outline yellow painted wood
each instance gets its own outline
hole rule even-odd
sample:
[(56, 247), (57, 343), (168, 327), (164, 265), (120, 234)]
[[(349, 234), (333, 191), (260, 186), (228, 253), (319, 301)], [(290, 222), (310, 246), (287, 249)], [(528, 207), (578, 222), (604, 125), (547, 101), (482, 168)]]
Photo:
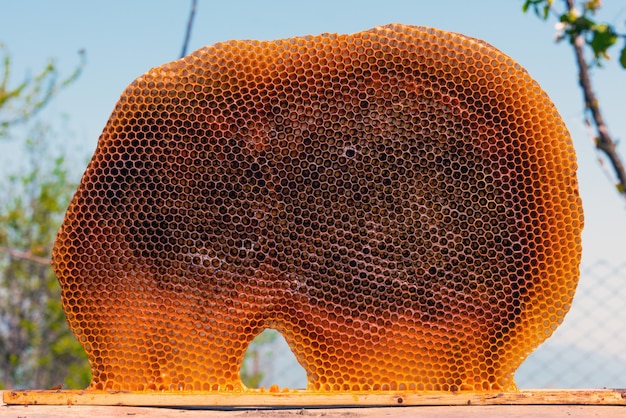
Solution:
[(480, 393), (474, 392), (443, 393), (437, 392), (405, 392), (401, 391), (371, 392), (317, 393), (303, 390), (297, 391), (270, 392), (258, 390), (230, 393), (198, 392), (181, 392), (177, 393), (71, 390), (8, 390), (3, 393), (4, 403), (8, 405), (102, 405), (151, 406), (246, 407), (270, 408), (276, 406), (304, 407), (343, 406), (428, 406), (495, 405), (621, 405), (626, 406), (626, 389), (606, 389), (604, 390), (527, 390), (501, 393), (495, 392)]

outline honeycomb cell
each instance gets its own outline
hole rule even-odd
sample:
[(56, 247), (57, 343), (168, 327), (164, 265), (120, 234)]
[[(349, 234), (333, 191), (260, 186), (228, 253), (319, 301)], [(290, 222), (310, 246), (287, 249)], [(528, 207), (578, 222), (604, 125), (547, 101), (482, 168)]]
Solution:
[(553, 333), (570, 307), (578, 279), (583, 217), (577, 186), (575, 154), (566, 128), (549, 98), (516, 62), (482, 41), (429, 28), (389, 25), (350, 35), (329, 34), (273, 41), (232, 41), (203, 48), (182, 59), (151, 70), (132, 83), (118, 101), (67, 212), (53, 250), (53, 265), (63, 291), (63, 304), (69, 323), (88, 355), (93, 374), (90, 390), (228, 391), (243, 389), (238, 373), (246, 347), (263, 329), (274, 328), (283, 335), (308, 375), (308, 389), (316, 391), (417, 390), (514, 390), (513, 373), (529, 353)]

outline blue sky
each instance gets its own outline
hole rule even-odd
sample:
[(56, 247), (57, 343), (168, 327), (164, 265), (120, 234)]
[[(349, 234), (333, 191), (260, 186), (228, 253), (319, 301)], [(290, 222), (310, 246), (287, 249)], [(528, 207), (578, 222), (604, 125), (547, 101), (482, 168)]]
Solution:
[[(583, 264), (589, 265), (602, 258), (613, 265), (626, 263), (626, 202), (617, 195), (599, 164), (588, 133), (584, 128), (581, 98), (572, 52), (565, 44), (554, 45), (554, 21), (547, 23), (521, 12), (522, 0), (488, 0), (474, 1), (452, 0), (374, 0), (323, 0), (216, 1), (200, 0), (189, 51), (220, 41), (232, 39), (271, 39), (326, 32), (350, 33), (393, 22), (436, 27), (483, 39), (505, 52), (527, 69), (552, 98), (570, 130), (578, 153), (580, 189), (585, 210), (586, 225), (583, 236)], [(84, 49), (87, 53), (87, 64), (83, 74), (73, 86), (62, 93), (44, 115), (52, 120), (66, 114), (67, 119), (57, 139), (59, 144), (79, 156), (76, 163), (78, 173), (82, 172), (86, 158), (93, 152), (97, 139), (122, 91), (134, 79), (151, 68), (178, 58), (187, 22), (190, 0), (128, 0), (86, 1), (0, 0), (0, 41), (10, 49), (14, 64), (13, 83), (18, 84), (28, 72), (36, 72), (53, 56), (63, 72), (68, 74), (78, 62), (77, 50)], [(626, 137), (626, 119), (624, 112), (626, 97), (626, 72), (611, 61), (604, 70), (594, 71), (595, 85), (611, 130), (617, 139)], [(607, 0), (601, 18), (616, 24), (625, 32), (626, 6), (621, 0)], [(0, 164), (7, 160), (6, 144), (0, 144)], [(622, 145), (621, 153), (626, 156), (626, 149)]]

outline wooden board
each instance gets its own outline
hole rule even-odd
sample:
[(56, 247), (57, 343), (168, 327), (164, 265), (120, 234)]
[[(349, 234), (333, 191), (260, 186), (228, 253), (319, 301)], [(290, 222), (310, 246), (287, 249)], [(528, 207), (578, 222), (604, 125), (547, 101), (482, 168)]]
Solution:
[(5, 405), (0, 407), (0, 418), (26, 417), (31, 418), (83, 418), (87, 417), (102, 418), (255, 418), (377, 418), (385, 417), (392, 418), (493, 418), (505, 418), (540, 417), (547, 418), (580, 418), (599, 417), (626, 418), (626, 408), (622, 406), (596, 405), (496, 405), (474, 406), (442, 406), (327, 408), (232, 409), (204, 408), (109, 406), (92, 406), (88, 405), (68, 406), (34, 405)]
[(617, 405), (626, 406), (626, 389), (606, 389), (602, 390), (526, 390), (502, 393), (492, 392), (483, 393), (467, 392), (448, 393), (434, 392), (405, 392), (401, 391), (379, 392), (320, 393), (293, 390), (280, 392), (270, 392), (259, 390), (231, 393), (193, 392), (165, 393), (159, 392), (92, 391), (86, 390), (8, 390), (3, 393), (3, 402), (8, 405), (101, 405), (170, 407), (247, 408), (294, 407), (389, 406), (450, 406), (473, 405)]

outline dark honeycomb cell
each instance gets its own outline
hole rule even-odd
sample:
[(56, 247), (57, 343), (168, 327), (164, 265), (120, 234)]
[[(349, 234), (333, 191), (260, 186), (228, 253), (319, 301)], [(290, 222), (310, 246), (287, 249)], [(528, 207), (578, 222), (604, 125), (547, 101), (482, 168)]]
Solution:
[(266, 42), (234, 41), (203, 48), (182, 59), (153, 69), (133, 82), (122, 95), (105, 128), (59, 232), (53, 255), (53, 265), (63, 290), (63, 304), (71, 327), (88, 354), (93, 374), (90, 390), (230, 391), (243, 389), (238, 373), (246, 347), (266, 327), (280, 331), (308, 374), (310, 391), (425, 390), (514, 390), (513, 373), (527, 355), (554, 331), (570, 307), (578, 279), (583, 219), (576, 178), (576, 159), (569, 135), (551, 100), (516, 62), (482, 41), (429, 28), (389, 25), (350, 35), (323, 35)]

